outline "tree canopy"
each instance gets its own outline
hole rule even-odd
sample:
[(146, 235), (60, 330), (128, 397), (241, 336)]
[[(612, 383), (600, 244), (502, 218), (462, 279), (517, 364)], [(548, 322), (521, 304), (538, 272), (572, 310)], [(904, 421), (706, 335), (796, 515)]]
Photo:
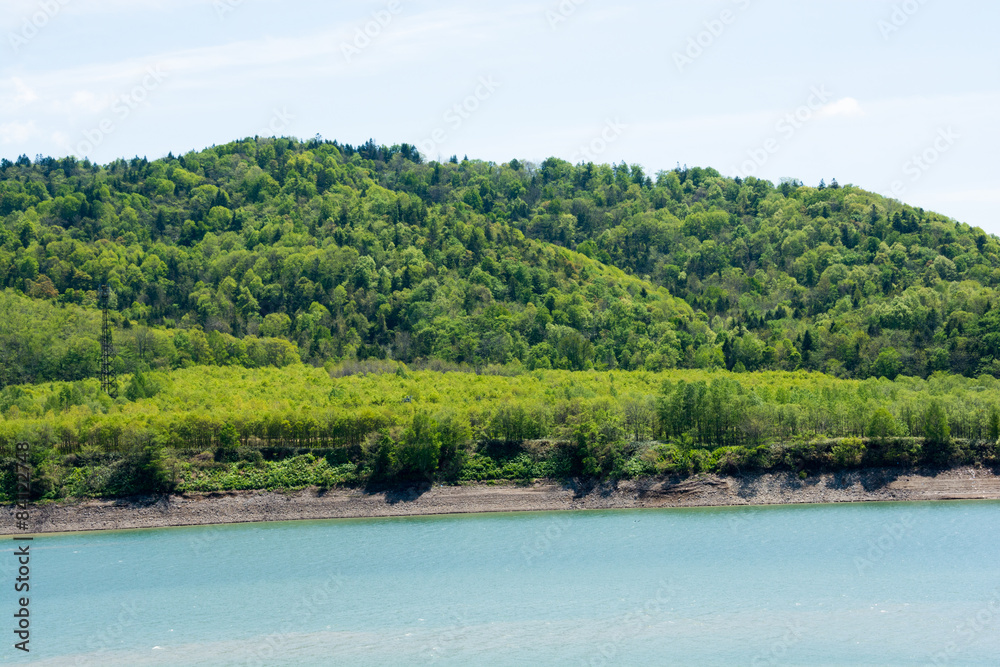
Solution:
[[(730, 179), (709, 168), (679, 168), (649, 176), (639, 166), (576, 164), (550, 157), (539, 165), (513, 160), (505, 165), (469, 159), (428, 163), (413, 147), (256, 137), (153, 161), (138, 158), (99, 165), (73, 158), (0, 161), (0, 286), (9, 289), (0, 300), (0, 384), (78, 379), (96, 374), (99, 332), (95, 289), (105, 281), (112, 288), (122, 371), (201, 364), (258, 366), (373, 359), (413, 362), (432, 359), (472, 366), (515, 364), (530, 369), (621, 369), (720, 368), (739, 371), (807, 369), (849, 378), (920, 376), (943, 370), (969, 376), (1000, 375), (1000, 310), (995, 308), (1000, 280), (1000, 240), (968, 225), (848, 185), (812, 188), (793, 180)], [(28, 363), (24, 350), (39, 352)]]

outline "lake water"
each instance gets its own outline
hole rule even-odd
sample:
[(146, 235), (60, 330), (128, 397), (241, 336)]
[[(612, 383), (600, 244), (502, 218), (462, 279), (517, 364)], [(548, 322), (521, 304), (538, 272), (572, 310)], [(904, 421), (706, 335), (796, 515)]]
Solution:
[(238, 665), (999, 665), (1000, 657), (1000, 502), (972, 502), (542, 513), (273, 523), (96, 533), (37, 537), (31, 547), (31, 654), (13, 649), (13, 542), (5, 541), (1, 567), (7, 642), (1, 650), (3, 663), (69, 666)]

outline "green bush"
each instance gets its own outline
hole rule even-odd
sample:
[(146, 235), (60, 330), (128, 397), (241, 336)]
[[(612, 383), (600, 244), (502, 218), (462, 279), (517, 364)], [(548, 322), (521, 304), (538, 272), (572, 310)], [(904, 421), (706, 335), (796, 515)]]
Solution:
[(496, 480), (502, 478), (502, 468), (490, 456), (478, 454), (470, 456), (461, 469), (459, 475), (459, 479), (463, 481), (479, 481)]
[(859, 438), (844, 438), (833, 447), (832, 452), (832, 456), (835, 463), (838, 468), (843, 469), (854, 468), (860, 466), (864, 457), (866, 451), (866, 447)]
[(624, 461), (620, 468), (616, 470), (617, 476), (626, 479), (632, 479), (657, 473), (655, 465), (645, 458), (641, 456), (634, 456)]

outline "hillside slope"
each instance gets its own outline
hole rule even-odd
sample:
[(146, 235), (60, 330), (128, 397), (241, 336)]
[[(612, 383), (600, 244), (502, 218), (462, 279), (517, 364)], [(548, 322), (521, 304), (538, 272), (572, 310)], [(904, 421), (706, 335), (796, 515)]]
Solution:
[[(387, 357), (409, 363), (426, 358), (473, 366), (518, 363), (528, 368), (726, 368), (739, 371), (813, 369), (845, 377), (928, 375), (936, 371), (1000, 375), (1000, 311), (994, 308), (1000, 273), (1000, 241), (981, 230), (850, 186), (807, 187), (797, 182), (727, 179), (713, 169), (681, 168), (648, 177), (638, 166), (580, 164), (550, 159), (538, 166), (513, 161), (502, 165), (472, 160), (425, 163), (413, 148), (284, 139), (247, 139), (174, 158), (121, 160), (102, 167), (70, 158), (0, 161), (0, 286), (8, 288), (0, 330), (0, 382), (7, 384), (88, 376), (96, 358), (95, 289), (106, 280), (114, 290), (124, 371), (199, 363), (259, 365), (238, 342), (249, 337), (287, 340), (304, 362)], [(22, 315), (44, 307), (37, 301), (53, 301), (74, 315), (47, 334), (59, 359), (32, 364), (13, 350), (57, 319)]]

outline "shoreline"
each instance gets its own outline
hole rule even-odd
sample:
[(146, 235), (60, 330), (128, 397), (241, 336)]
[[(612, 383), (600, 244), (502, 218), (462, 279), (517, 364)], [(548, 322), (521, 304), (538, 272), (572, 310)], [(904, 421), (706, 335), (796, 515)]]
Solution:
[[(429, 484), (384, 490), (345, 489), (282, 491), (239, 491), (178, 495), (66, 501), (30, 506), (31, 535), (57, 533), (298, 520), (389, 517), (502, 512), (779, 505), (854, 502), (956, 500), (1000, 500), (1000, 477), (990, 468), (964, 467), (941, 471), (920, 471), (884, 468), (814, 475), (802, 481), (793, 473), (759, 473), (730, 477), (702, 475), (684, 479), (657, 477), (597, 483), (539, 481), (529, 484), (475, 484), (463, 486), (433, 486)], [(15, 529), (16, 505), (5, 505), (6, 519), (0, 528), (0, 535), (26, 534)]]

